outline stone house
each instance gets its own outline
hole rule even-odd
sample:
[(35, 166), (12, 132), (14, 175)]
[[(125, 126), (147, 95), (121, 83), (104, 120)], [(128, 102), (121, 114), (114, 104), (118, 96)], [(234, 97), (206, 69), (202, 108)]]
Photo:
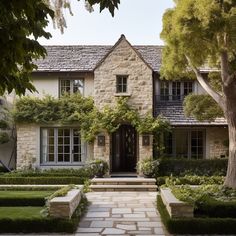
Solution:
[[(128, 103), (142, 114), (151, 111), (155, 117), (161, 113), (170, 121), (174, 132), (163, 137), (165, 156), (172, 157), (197, 158), (213, 158), (226, 157), (228, 148), (223, 145), (228, 138), (227, 124), (222, 117), (212, 122), (199, 122), (192, 118), (185, 118), (183, 111), (182, 102), (184, 97), (190, 93), (200, 94), (204, 92), (200, 85), (195, 81), (188, 80), (184, 81), (166, 81), (158, 79), (161, 63), (161, 46), (132, 46), (126, 39), (123, 34), (114, 46), (46, 46), (48, 54), (46, 58), (37, 61), (38, 69), (32, 75), (34, 85), (39, 92), (32, 95), (42, 97), (47, 93), (57, 98), (65, 91), (69, 93), (79, 92), (84, 96), (92, 96), (97, 107), (101, 109), (106, 105), (115, 105), (117, 97), (128, 97)], [(99, 134), (93, 144), (88, 144), (81, 139), (78, 127), (69, 126), (61, 127), (56, 124), (50, 126), (31, 124), (23, 125), (17, 124), (17, 168), (19, 169), (31, 166), (39, 168), (78, 167), (84, 165), (87, 159), (102, 158), (109, 162), (111, 172), (134, 172), (137, 161), (146, 157), (153, 156), (152, 136), (144, 137), (136, 132), (135, 128), (124, 122), (116, 132), (111, 135), (105, 132)], [(143, 138), (148, 139), (146, 143)]]

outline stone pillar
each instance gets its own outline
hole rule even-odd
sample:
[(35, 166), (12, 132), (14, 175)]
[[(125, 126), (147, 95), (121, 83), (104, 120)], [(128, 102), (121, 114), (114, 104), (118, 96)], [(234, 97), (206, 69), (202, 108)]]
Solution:
[(32, 168), (34, 168), (38, 166), (40, 162), (39, 153), (39, 126), (32, 124), (18, 124), (17, 127), (17, 161), (16, 166), (17, 170), (22, 170)]
[(94, 159), (102, 159), (108, 162), (109, 165), (110, 163), (110, 135), (106, 132), (105, 131), (99, 134), (100, 135), (104, 135), (105, 139), (105, 145), (99, 145), (98, 142), (98, 137), (97, 135), (94, 143)]
[(144, 144), (143, 146), (143, 136), (141, 133), (139, 136), (139, 160), (142, 160), (148, 157), (153, 157), (153, 135), (149, 135), (150, 139), (150, 141), (149, 145), (145, 146)]

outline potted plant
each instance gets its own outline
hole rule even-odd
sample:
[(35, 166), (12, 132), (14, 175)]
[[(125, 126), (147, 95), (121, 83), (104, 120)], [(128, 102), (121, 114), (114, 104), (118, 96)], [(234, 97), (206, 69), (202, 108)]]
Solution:
[(92, 160), (89, 164), (89, 169), (90, 169), (92, 174), (96, 177), (101, 178), (108, 172), (109, 167), (107, 162), (101, 159), (94, 159), (96, 160)]
[(156, 174), (158, 170), (159, 162), (156, 160), (154, 160), (150, 157), (143, 159), (138, 162), (137, 164), (137, 168), (138, 172), (143, 174), (146, 177), (152, 177)]

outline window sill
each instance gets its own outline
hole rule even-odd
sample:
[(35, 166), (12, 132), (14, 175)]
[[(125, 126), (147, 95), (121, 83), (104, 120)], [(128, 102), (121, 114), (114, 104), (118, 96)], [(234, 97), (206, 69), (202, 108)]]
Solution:
[(129, 97), (132, 95), (129, 93), (115, 93), (114, 96), (117, 97)]

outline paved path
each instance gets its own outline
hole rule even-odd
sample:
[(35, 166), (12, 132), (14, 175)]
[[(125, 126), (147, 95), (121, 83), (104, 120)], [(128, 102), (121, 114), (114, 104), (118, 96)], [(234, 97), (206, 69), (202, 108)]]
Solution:
[(82, 219), (75, 235), (80, 236), (114, 235), (128, 235), (132, 236), (139, 235), (159, 235), (163, 236), (165, 235), (159, 214), (156, 210), (156, 198), (157, 192), (92, 192), (85, 194), (91, 203), (86, 214)]

